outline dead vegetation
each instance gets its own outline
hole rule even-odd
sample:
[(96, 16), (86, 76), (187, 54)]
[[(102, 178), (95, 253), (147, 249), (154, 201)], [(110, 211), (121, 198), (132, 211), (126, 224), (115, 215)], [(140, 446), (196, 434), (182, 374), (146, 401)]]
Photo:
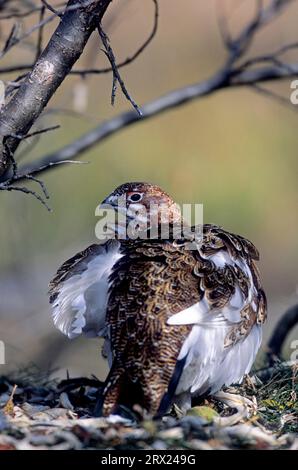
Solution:
[(92, 413), (102, 383), (95, 378), (68, 378), (62, 381), (51, 380), (48, 373), (42, 373), (33, 367), (20, 371), (12, 376), (0, 378), (0, 449), (159, 449), (276, 449), (298, 449), (298, 440), (297, 365), (278, 361), (274, 366), (259, 370), (251, 378), (247, 378), (242, 385), (229, 388), (229, 392), (234, 393), (248, 398), (257, 404), (255, 410), (251, 410), (249, 417), (241, 420), (233, 426), (219, 426), (217, 416), (228, 416), (234, 413), (232, 409), (212, 399), (204, 400), (195, 407), (184, 417), (174, 408), (171, 414), (160, 421), (145, 419), (138, 423), (114, 423), (104, 418), (93, 418)]

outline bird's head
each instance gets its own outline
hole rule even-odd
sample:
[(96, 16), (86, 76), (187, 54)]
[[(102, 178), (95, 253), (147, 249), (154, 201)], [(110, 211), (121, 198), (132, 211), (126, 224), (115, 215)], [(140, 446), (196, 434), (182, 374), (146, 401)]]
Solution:
[(102, 202), (101, 208), (108, 207), (113, 209), (116, 215), (115, 226), (115, 234), (122, 234), (125, 228), (126, 232), (130, 238), (129, 229), (136, 235), (154, 228), (161, 226), (177, 224), (181, 222), (181, 211), (179, 206), (174, 202), (172, 198), (159, 187), (150, 183), (140, 182), (131, 182), (120, 185)]

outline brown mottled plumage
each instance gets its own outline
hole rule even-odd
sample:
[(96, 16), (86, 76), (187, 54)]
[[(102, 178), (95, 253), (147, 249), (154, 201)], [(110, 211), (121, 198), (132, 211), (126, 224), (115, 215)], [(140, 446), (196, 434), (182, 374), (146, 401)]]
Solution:
[[(189, 259), (181, 260), (181, 249), (169, 243), (138, 241), (123, 243), (122, 250), (125, 254), (118, 263), (112, 275), (112, 285), (106, 319), (109, 325), (111, 342), (114, 353), (114, 361), (105, 390), (104, 413), (108, 414), (113, 411), (113, 406), (119, 402), (131, 406), (136, 402), (154, 415), (157, 411), (162, 397), (166, 391), (174, 371), (179, 351), (190, 330), (190, 326), (181, 325), (175, 329), (165, 323), (171, 313), (175, 313), (199, 300), (198, 280), (192, 275), (192, 266)], [(183, 290), (178, 286), (183, 285)]]
[[(51, 302), (53, 303), (55, 324), (66, 334), (73, 338), (83, 331), (106, 337), (106, 348), (111, 368), (107, 378), (103, 394), (103, 414), (116, 413), (120, 404), (130, 408), (137, 404), (153, 415), (164, 413), (175, 396), (184, 403), (187, 397), (214, 390), (241, 378), (250, 368), (260, 343), (260, 326), (266, 318), (266, 301), (255, 262), (259, 256), (255, 246), (243, 237), (230, 233), (214, 225), (204, 225), (202, 239), (195, 241), (195, 249), (189, 250), (189, 240), (182, 237), (176, 240), (171, 234), (167, 240), (155, 239), (128, 239), (110, 240), (101, 245), (93, 245), (64, 264), (50, 285)], [(152, 201), (169, 206), (172, 228), (180, 221), (180, 212), (172, 199), (158, 187), (144, 183), (128, 183), (116, 189), (104, 202), (113, 204), (117, 197), (125, 194), (128, 198), (127, 208), (134, 203), (132, 195), (141, 194), (142, 203), (148, 211)], [(104, 259), (108, 260), (108, 269), (101, 269)], [(229, 370), (238, 359), (234, 374)], [(158, 214), (158, 225), (162, 220), (162, 215)], [(98, 304), (97, 292), (103, 301)]]

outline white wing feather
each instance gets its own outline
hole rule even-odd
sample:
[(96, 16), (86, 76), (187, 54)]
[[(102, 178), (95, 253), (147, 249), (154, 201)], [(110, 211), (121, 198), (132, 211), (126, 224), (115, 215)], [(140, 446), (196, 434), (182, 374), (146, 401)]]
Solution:
[[(246, 337), (230, 347), (225, 347), (225, 339), (232, 326), (241, 322), (241, 311), (251, 300), (255, 289), (249, 267), (243, 263), (232, 259), (227, 253), (219, 253), (210, 258), (220, 269), (226, 264), (236, 264), (244, 270), (250, 280), (251, 286), (247, 298), (244, 299), (238, 285), (227, 306), (221, 309), (211, 311), (208, 303), (205, 298), (190, 307), (171, 316), (166, 323), (170, 325), (183, 325), (192, 324), (193, 328), (182, 346), (178, 360), (185, 359), (184, 368), (175, 393), (182, 398), (187, 397), (187, 391), (192, 395), (199, 395), (208, 391), (212, 393), (216, 392), (224, 385), (240, 382), (245, 374), (249, 372), (251, 368), (261, 343), (262, 333), (261, 326), (255, 325)], [(190, 403), (187, 398), (184, 403)]]
[(88, 337), (101, 336), (105, 336), (105, 317), (108, 298), (109, 279), (113, 266), (122, 256), (119, 251), (120, 245), (118, 241), (100, 246), (96, 246), (96, 252), (89, 255), (76, 263), (73, 275), (71, 275), (71, 268), (65, 279), (59, 282), (55, 289), (54, 299), (52, 302), (54, 325), (63, 333), (72, 339), (83, 333)]

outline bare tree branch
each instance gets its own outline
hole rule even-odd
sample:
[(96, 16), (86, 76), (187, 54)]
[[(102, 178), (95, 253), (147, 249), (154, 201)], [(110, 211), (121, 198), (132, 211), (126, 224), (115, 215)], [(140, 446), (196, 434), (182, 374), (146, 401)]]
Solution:
[[(146, 104), (141, 108), (142, 118), (133, 111), (125, 112), (101, 124), (91, 131), (57, 151), (44, 156), (38, 160), (15, 171), (12, 175), (2, 171), (2, 181), (0, 178), (0, 190), (16, 184), (29, 178), (48, 171), (61, 163), (73, 161), (84, 152), (114, 134), (127, 127), (183, 105), (193, 100), (202, 98), (223, 89), (245, 86), (269, 96), (274, 94), (261, 87), (261, 83), (291, 78), (298, 76), (298, 63), (287, 63), (280, 58), (286, 51), (297, 49), (297, 43), (286, 44), (270, 54), (246, 58), (247, 53), (258, 32), (276, 18), (294, 0), (272, 0), (264, 6), (260, 0), (256, 4), (256, 12), (239, 33), (234, 37), (228, 30), (226, 25), (221, 26), (223, 38), (228, 54), (224, 63), (209, 79), (170, 92)], [(19, 99), (29, 92), (29, 103), (25, 101), (25, 113), (26, 119), (22, 118), (5, 121), (3, 114), (0, 118), (0, 131), (5, 138), (5, 145), (3, 155), (7, 157), (2, 160), (2, 168), (7, 169), (12, 163), (12, 156), (19, 142), (12, 135), (27, 135), (30, 127), (36, 119), (51, 96), (66, 75), (71, 72), (70, 68), (74, 61), (69, 50), (67, 54), (68, 62), (67, 69), (56, 67), (55, 56), (58, 50), (59, 59), (65, 58), (56, 42), (54, 35), (46, 49), (32, 71), (22, 84), (6, 108), (14, 110), (19, 103)], [(131, 58), (117, 65), (107, 37), (100, 26), (100, 14), (93, 14), (97, 21), (89, 23), (83, 14), (83, 23), (87, 22), (91, 30), (98, 27), (107, 55), (111, 63), (111, 68), (102, 69), (108, 71), (113, 71), (113, 98), (117, 80), (127, 97), (137, 110), (137, 106), (128, 94), (119, 74), (118, 68), (123, 64), (130, 63)], [(75, 28), (69, 31), (66, 18), (70, 13), (66, 10), (57, 31), (70, 33), (73, 40), (71, 47), (79, 57), (91, 32), (84, 35), (80, 30), (81, 23), (77, 24), (79, 15), (74, 15)], [(158, 10), (157, 1), (153, 0), (156, 8), (154, 26), (153, 30), (147, 41), (132, 57), (137, 57), (155, 35), (157, 27)], [(31, 93), (35, 92), (42, 93), (43, 101), (40, 106), (35, 103)], [(44, 59), (54, 66), (54, 79), (45, 69)], [(37, 86), (32, 78), (40, 80), (40, 76), (51, 83), (42, 83)], [(80, 31), (79, 46), (73, 37), (77, 32), (76, 27)], [(74, 8), (75, 4), (69, 2), (69, 8)], [(56, 78), (57, 73), (62, 73), (62, 77)], [(41, 71), (38, 67), (40, 60), (42, 64)], [(87, 71), (71, 71), (78, 73), (83, 73)], [(282, 97), (277, 97), (281, 101), (286, 102)], [(9, 153), (4, 151), (8, 145)], [(93, 2), (90, 8), (95, 8)], [(55, 82), (53, 87), (51, 79)], [(14, 125), (18, 130), (14, 130)]]
[[(13, 134), (27, 134), (30, 128), (80, 56), (91, 34), (102, 18), (111, 0), (104, 0), (90, 1), (86, 7), (86, 2), (75, 0), (70, 0), (61, 20), (48, 45), (30, 73), (25, 79), (18, 90), (6, 106), (2, 108), (0, 116), (0, 134), (2, 141), (0, 148), (0, 177), (8, 170), (10, 165), (10, 160), (3, 145), (3, 138)], [(6, 143), (12, 153), (16, 150), (20, 140), (9, 137)], [(71, 9), (74, 5), (84, 5), (79, 8)]]
[[(91, 131), (57, 151), (44, 156), (38, 161), (19, 169), (19, 173), (16, 180), (21, 181), (26, 174), (36, 170), (51, 162), (57, 163), (61, 160), (78, 158), (83, 153), (92, 147), (99, 144), (109, 137), (129, 126), (141, 122), (178, 107), (196, 99), (199, 99), (212, 93), (228, 88), (235, 88), (241, 86), (251, 85), (263, 82), (287, 78), (296, 77), (298, 73), (298, 63), (296, 64), (291, 64), (291, 71), (274, 66), (266, 67), (262, 67), (258, 69), (240, 71), (237, 69), (233, 69), (228, 72), (224, 69), (205, 81), (176, 90), (169, 93), (144, 105), (141, 109), (142, 113), (142, 117), (131, 111), (125, 112), (103, 123)], [(38, 174), (45, 170), (41, 169)]]

